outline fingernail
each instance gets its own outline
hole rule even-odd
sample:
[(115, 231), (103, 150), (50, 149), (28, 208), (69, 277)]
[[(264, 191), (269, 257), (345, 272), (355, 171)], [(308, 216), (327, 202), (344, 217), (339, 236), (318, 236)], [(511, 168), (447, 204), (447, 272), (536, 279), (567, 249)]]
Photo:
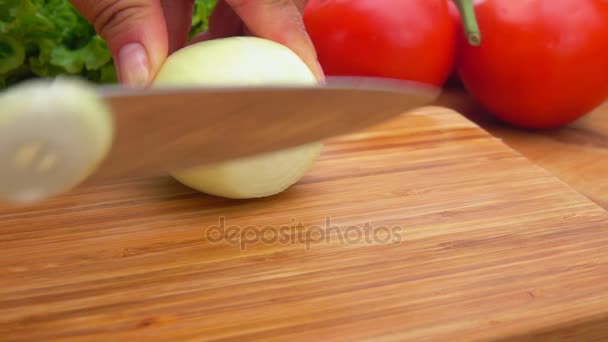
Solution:
[(148, 84), (150, 72), (149, 71), (149, 60), (145, 48), (139, 43), (130, 43), (121, 48), (118, 55), (118, 66), (121, 82), (127, 85), (134, 86), (145, 86)]

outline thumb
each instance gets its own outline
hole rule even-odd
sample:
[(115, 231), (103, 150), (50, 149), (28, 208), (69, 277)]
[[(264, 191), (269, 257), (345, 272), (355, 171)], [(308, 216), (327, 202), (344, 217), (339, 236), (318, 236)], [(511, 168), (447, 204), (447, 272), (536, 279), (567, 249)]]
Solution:
[(319, 80), (323, 81), (324, 77), (323, 70), (318, 62), (315, 48), (306, 30), (302, 16), (302, 11), (305, 5), (305, 1), (298, 0), (297, 3), (292, 0), (268, 0), (264, 1), (254, 0), (226, 0), (226, 2), (245, 24), (247, 30), (254, 35), (263, 38), (275, 41), (286, 46), (298, 54), (315, 74)]
[(117, 69), (118, 77), (121, 83), (132, 86), (146, 86), (155, 77), (156, 73), (168, 55), (168, 37), (166, 25), (160, 0), (70, 0), (75, 8), (89, 21), (93, 24), (97, 33), (107, 42), (110, 49)]

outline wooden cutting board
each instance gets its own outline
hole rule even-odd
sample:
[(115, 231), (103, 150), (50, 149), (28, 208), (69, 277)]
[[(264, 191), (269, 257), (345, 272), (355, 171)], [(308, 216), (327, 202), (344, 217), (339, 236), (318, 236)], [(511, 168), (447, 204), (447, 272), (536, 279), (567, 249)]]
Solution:
[(442, 95), (442, 102), (470, 119), (493, 135), (497, 137), (533, 162), (538, 164), (563, 181), (608, 211), (608, 100), (602, 105), (575, 121), (558, 129), (542, 130), (524, 130), (504, 124), (482, 108), (464, 89), (456, 88), (445, 89)]
[[(313, 170), (297, 185), (276, 197), (250, 201), (230, 201), (197, 193), (166, 178), (128, 180), (84, 188), (34, 208), (0, 207), (0, 341), (134, 341), (138, 338), (155, 341), (200, 340), (309, 340), (450, 341), (550, 339), (589, 341), (608, 337), (608, 213), (453, 111), (427, 107), (367, 131), (332, 140)], [(223, 220), (225, 230), (213, 228)]]

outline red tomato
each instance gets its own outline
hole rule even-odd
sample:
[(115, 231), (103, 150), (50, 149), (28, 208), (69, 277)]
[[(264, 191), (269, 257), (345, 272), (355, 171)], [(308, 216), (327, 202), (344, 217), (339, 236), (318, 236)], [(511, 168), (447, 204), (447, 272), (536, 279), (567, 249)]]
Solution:
[(477, 0), (475, 4), (475, 11), (482, 38), (481, 46), (476, 47), (468, 44), (460, 37), (458, 64), (459, 75), (466, 89), (488, 111), (504, 121), (524, 128), (556, 128), (570, 123), (591, 111), (605, 101), (608, 90), (608, 0), (536, 0), (532, 1), (500, 0)]
[(461, 20), (460, 13), (458, 7), (455, 2), (452, 0), (448, 2), (448, 6), (449, 12), (458, 30), (461, 30)]
[[(462, 25), (462, 21), (459, 10), (457, 6), (454, 1), (448, 1), (449, 11), (455, 26), (456, 32), (457, 34), (461, 34), (462, 30), (463, 30)], [(457, 72), (457, 65), (455, 57), (451, 72), (449, 77), (447, 83), (455, 84), (459, 84), (460, 82)], [(456, 55), (458, 55), (458, 44), (456, 47)]]
[(455, 53), (456, 32), (448, 9), (447, 0), (312, 0), (307, 3), (304, 14), (306, 28), (317, 50), (319, 61), (326, 75), (383, 77), (415, 81), (440, 86), (445, 82), (451, 72)]

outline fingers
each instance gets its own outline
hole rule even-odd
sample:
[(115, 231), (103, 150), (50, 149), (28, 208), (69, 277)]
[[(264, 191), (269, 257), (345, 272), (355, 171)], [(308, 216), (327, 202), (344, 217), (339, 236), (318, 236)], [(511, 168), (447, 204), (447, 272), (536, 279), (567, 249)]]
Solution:
[(194, 38), (190, 43), (191, 44), (202, 41), (221, 38), (243, 35), (243, 23), (230, 6), (223, 1), (218, 1), (209, 19), (209, 23), (207, 31)]
[(168, 36), (168, 53), (170, 54), (182, 47), (186, 44), (191, 27), (191, 20), (194, 8), (194, 0), (161, 0), (161, 4), (165, 17)]
[(275, 41), (288, 47), (298, 54), (314, 73), (318, 79), (323, 80), (323, 72), (317, 60), (317, 56), (314, 46), (307, 33), (303, 21), (301, 11), (305, 2), (302, 0), (297, 0), (300, 6), (296, 6), (293, 0), (226, 0), (226, 2), (242, 20), (250, 32), (256, 36)]
[(307, 3), (309, 1), (305, 0), (293, 0), (294, 3), (298, 9), (301, 15), (304, 11)]
[(108, 44), (113, 56), (121, 83), (136, 86), (145, 86), (155, 77), (156, 73), (166, 58), (168, 51), (168, 37), (166, 25), (160, 0), (70, 0), (73, 4), (87, 20), (93, 23), (97, 32)]

